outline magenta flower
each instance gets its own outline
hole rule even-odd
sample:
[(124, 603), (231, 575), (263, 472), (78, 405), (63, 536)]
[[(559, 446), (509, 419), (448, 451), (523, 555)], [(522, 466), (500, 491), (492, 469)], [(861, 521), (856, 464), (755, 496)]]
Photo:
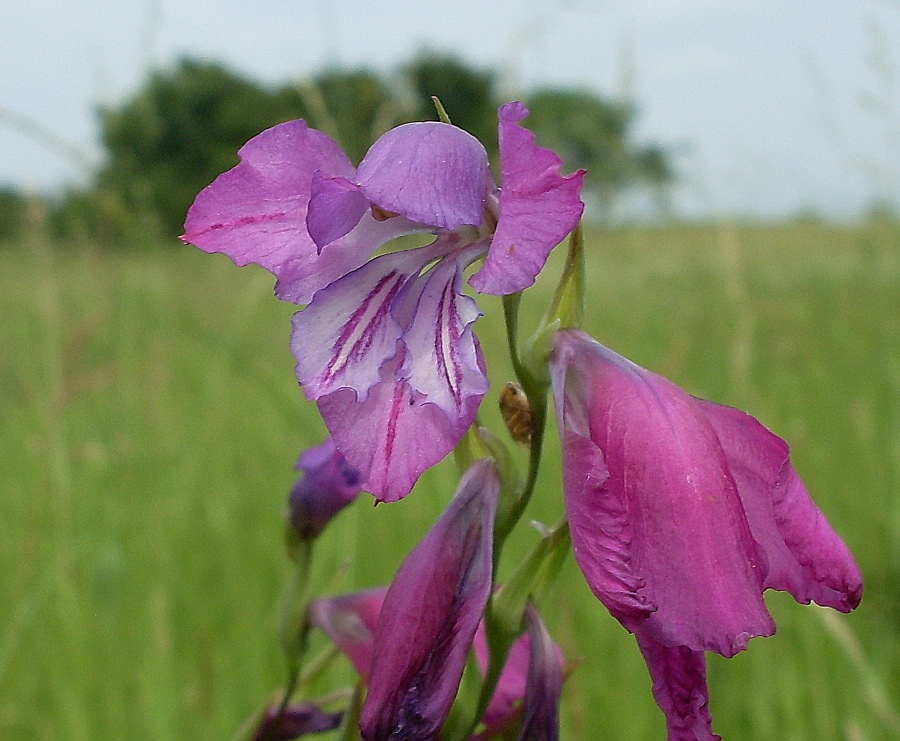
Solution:
[(578, 331), (560, 330), (550, 364), (563, 450), (565, 500), (576, 559), (592, 591), (638, 641), (652, 675), (654, 695), (666, 714), (670, 739), (712, 739), (703, 651), (714, 651), (728, 658), (746, 647), (751, 637), (771, 635), (776, 629), (761, 595), (766, 588), (787, 591), (802, 604), (812, 601), (846, 612), (858, 606), (863, 590), (860, 573), (850, 553), (813, 502), (791, 464), (786, 443), (742, 411), (694, 398), (667, 380), (637, 366)]
[(376, 629), (368, 693), (361, 712), (362, 738), (366, 741), (394, 738), (425, 740), (436, 738), (451, 709), (474, 636), (490, 597), (492, 580), (493, 527), (501, 478), (493, 462), (478, 460), (465, 475), (450, 506), (401, 565), (385, 597)]
[(317, 537), (336, 514), (353, 502), (361, 491), (362, 477), (359, 471), (352, 467), (337, 449), (333, 440), (329, 438), (320, 446), (306, 450), (299, 459), (296, 468), (304, 472), (290, 492), (288, 516), (292, 527), (299, 538), (306, 540)]
[[(299, 379), (308, 398), (315, 399), (340, 451), (364, 474), (365, 488), (384, 501), (396, 500), (408, 493), (423, 471), (446, 456), (471, 423), (488, 385), (478, 342), (470, 327), (480, 314), (476, 303), (462, 292), (463, 271), (476, 260), (485, 260), (469, 281), (478, 292), (507, 295), (531, 285), (553, 247), (579, 222), (583, 207), (579, 197), (583, 173), (561, 177), (559, 158), (536, 145), (533, 134), (518, 125), (528, 112), (521, 103), (511, 103), (500, 108), (500, 190), (493, 184), (484, 147), (472, 136), (451, 125), (434, 122), (407, 124), (389, 131), (374, 144), (356, 169), (332, 139), (296, 120), (265, 131), (240, 149), (241, 163), (201, 192), (187, 215), (185, 240), (208, 252), (225, 252), (238, 264), (258, 263), (276, 275), (279, 298), (308, 306), (295, 317), (292, 344)], [(433, 233), (435, 240), (425, 247), (371, 257), (381, 246), (402, 234)]]

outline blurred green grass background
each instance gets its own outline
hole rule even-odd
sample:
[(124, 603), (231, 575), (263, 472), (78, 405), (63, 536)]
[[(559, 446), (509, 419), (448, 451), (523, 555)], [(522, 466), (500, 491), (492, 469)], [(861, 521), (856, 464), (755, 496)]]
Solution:
[[(283, 508), (299, 450), (319, 442), (325, 430), (295, 382), (288, 340), (292, 307), (273, 299), (271, 276), (186, 247), (115, 253), (80, 247), (55, 253), (36, 232), (29, 243), (0, 252), (0, 386), (3, 400), (0, 418), (0, 738), (20, 740), (225, 739), (284, 678), (275, 628), (286, 566), (281, 537)], [(727, 739), (900, 739), (900, 733), (900, 225), (879, 220), (850, 228), (803, 221), (784, 225), (721, 224), (626, 228), (588, 232), (588, 331), (613, 348), (703, 397), (742, 407), (792, 443), (794, 462), (819, 504), (855, 553), (867, 579), (864, 602), (855, 614), (840, 617), (769, 594), (780, 632), (730, 661), (709, 657), (714, 728)], [(542, 612), (568, 657), (584, 659), (564, 689), (563, 739), (663, 739), (666, 731), (635, 643), (592, 597), (570, 558)], [(451, 460), (426, 473), (416, 490), (402, 503), (374, 508), (365, 496), (329, 529), (317, 554), (316, 583), (333, 592), (384, 583), (450, 498), (457, 477)], [(478, 331), (488, 355), (493, 388), (510, 379), (499, 300), (486, 298)], [(558, 451), (552, 436), (530, 518), (552, 523), (562, 511)], [(528, 331), (551, 291), (561, 253), (527, 299), (523, 328)], [(504, 555), (506, 571), (538, 537), (526, 526)], [(500, 431), (493, 396), (481, 412), (485, 422)]]

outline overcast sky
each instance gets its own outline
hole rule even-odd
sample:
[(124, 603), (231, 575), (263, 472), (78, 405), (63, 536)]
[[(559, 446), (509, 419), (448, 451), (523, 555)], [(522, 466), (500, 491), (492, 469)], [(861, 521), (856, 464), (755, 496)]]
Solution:
[(47, 190), (79, 179), (79, 170), (67, 142), (94, 159), (100, 158), (95, 112), (99, 104), (116, 104), (135, 92), (151, 67), (169, 65), (182, 54), (222, 62), (266, 82), (282, 82), (312, 73), (326, 65), (367, 66), (387, 71), (422, 49), (455, 52), (472, 62), (501, 70), (510, 98), (544, 84), (580, 86), (606, 94), (628, 93), (639, 106), (638, 138), (671, 145), (683, 177), (676, 204), (685, 215), (732, 213), (778, 216), (812, 210), (838, 217), (852, 217), (878, 198), (900, 206), (900, 0), (463, 0), (440, 2), (393, 0), (43, 0), (1, 3), (0, 66), (0, 184)]

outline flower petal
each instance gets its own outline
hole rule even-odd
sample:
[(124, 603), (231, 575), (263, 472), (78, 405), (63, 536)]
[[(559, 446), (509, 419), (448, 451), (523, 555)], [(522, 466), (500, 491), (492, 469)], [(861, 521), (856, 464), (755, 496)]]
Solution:
[(369, 690), (361, 714), (362, 738), (369, 741), (391, 738), (436, 739), (453, 703), (472, 642), (490, 596), (492, 581), (493, 524), (501, 482), (495, 465), (485, 459), (475, 463), (464, 476), (451, 505), (402, 564), (384, 600), (377, 627)]
[[(404, 359), (397, 357), (382, 367), (380, 383), (370, 389), (364, 402), (358, 402), (354, 390), (342, 389), (320, 398), (317, 403), (323, 418), (343, 454), (352, 465), (362, 471), (366, 480), (363, 488), (383, 501), (396, 501), (409, 493), (422, 472), (443, 459), (456, 445), (473, 422), (482, 396), (468, 396), (458, 415), (448, 415), (437, 405), (428, 403), (420, 394), (415, 393), (399, 373)], [(479, 352), (479, 367), (485, 368)]]
[(474, 300), (461, 292), (463, 262), (450, 258), (439, 263), (417, 281), (417, 299), (411, 326), (403, 333), (403, 340), (409, 351), (404, 372), (412, 389), (425, 397), (424, 401), (438, 405), (447, 415), (458, 416), (471, 396), (482, 398), (489, 386), (487, 376), (479, 366), (476, 339), (471, 326), (481, 314)]
[[(712, 650), (728, 657), (745, 648), (750, 637), (774, 633), (774, 624), (761, 597), (766, 564), (760, 559), (722, 448), (714, 431), (692, 397), (668, 381), (633, 364), (580, 332), (564, 329), (558, 333), (551, 367), (560, 427), (564, 439), (565, 495), (575, 556), (592, 590), (625, 627), (667, 645), (679, 645), (695, 650)], [(612, 553), (613, 574), (607, 562)]]
[(368, 681), (374, 643), (374, 636), (379, 614), (387, 591), (386, 586), (369, 590), (333, 597), (324, 598), (313, 601), (309, 608), (309, 623), (324, 631), (341, 651), (349, 658), (357, 672), (364, 681)]
[(520, 741), (556, 741), (559, 737), (559, 710), (563, 679), (563, 669), (561, 652), (551, 638), (535, 607), (529, 602), (525, 614), (525, 622), (530, 640), (530, 653), (529, 670), (525, 694), (523, 724), (519, 737)]
[[(340, 148), (329, 136), (307, 126), (305, 121), (297, 120), (281, 124), (263, 132), (244, 145), (238, 153), (241, 161), (235, 168), (221, 175), (198, 195), (187, 216), (183, 239), (207, 252), (224, 252), (238, 265), (259, 264), (274, 273), (281, 281), (289, 274), (291, 282), (307, 280), (311, 283), (304, 288), (308, 294), (337, 277), (318, 258), (315, 244), (307, 231), (306, 219), (313, 175), (320, 169), (335, 176), (352, 177), (355, 169)], [(303, 292), (295, 291), (292, 298), (302, 302), (309, 299)]]
[(407, 282), (429, 261), (431, 254), (427, 247), (382, 255), (317, 292), (308, 307), (294, 316), (291, 348), (297, 362), (296, 371), (297, 377), (309, 399), (318, 399), (341, 388), (354, 388), (358, 401), (364, 401), (371, 387), (380, 382), (380, 366), (395, 355), (403, 330), (394, 318), (392, 309)]
[(476, 138), (459, 128), (439, 122), (420, 122), (406, 124), (392, 129), (374, 143), (359, 166), (357, 180), (369, 200), (386, 211), (398, 214), (412, 221), (452, 231), (463, 225), (480, 226), (483, 220), (486, 195), (491, 182), (487, 154), (483, 146)]
[(349, 233), (359, 222), (368, 207), (368, 201), (356, 184), (342, 177), (331, 177), (319, 171), (314, 175), (307, 215), (307, 229), (320, 251), (325, 246)]
[(470, 280), (471, 285), (480, 292), (503, 295), (514, 293), (532, 285), (551, 251), (579, 222), (584, 206), (580, 198), (584, 170), (565, 177), (560, 175), (561, 159), (552, 151), (536, 145), (534, 134), (518, 124), (529, 113), (523, 104), (516, 102), (501, 106), (499, 133), (501, 168), (501, 188), (499, 200), (499, 219), (488, 256), (483, 266)]
[[(474, 738), (479, 741), (486, 741), (509, 731), (510, 727), (521, 719), (522, 705), (528, 678), (531, 648), (529, 635), (525, 633), (514, 642), (510, 650), (493, 694), (481, 720), (485, 730)], [(477, 629), (473, 644), (477, 661), (482, 674), (486, 673), (488, 660), (488, 649), (485, 624), (482, 620)]]
[(720, 737), (712, 732), (708, 690), (706, 678), (706, 663), (703, 651), (694, 651), (682, 646), (670, 647), (661, 644), (638, 630), (636, 637), (653, 681), (653, 694), (658, 704), (665, 714), (668, 731), (668, 741), (719, 741)]
[(849, 550), (811, 498), (790, 462), (788, 444), (751, 416), (733, 408), (699, 400), (723, 447), (755, 539), (762, 545), (769, 567), (764, 587), (787, 591), (802, 604), (812, 601), (847, 613), (859, 604), (863, 589), (862, 576)]

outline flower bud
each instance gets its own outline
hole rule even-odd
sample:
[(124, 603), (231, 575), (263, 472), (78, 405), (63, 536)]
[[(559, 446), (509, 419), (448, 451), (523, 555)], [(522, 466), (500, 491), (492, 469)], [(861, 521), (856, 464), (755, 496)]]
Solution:
[(362, 479), (360, 472), (348, 463), (338, 449), (330, 437), (321, 446), (304, 451), (295, 467), (303, 472), (289, 494), (289, 521), (297, 537), (303, 540), (311, 540), (318, 536), (337, 513), (353, 502), (361, 491)]

